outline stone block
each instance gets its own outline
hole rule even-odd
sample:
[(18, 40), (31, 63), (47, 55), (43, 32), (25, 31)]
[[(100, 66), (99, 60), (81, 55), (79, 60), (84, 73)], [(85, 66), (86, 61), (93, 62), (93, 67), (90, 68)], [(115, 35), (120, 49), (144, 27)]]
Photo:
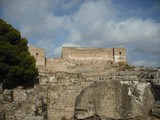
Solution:
[(3, 95), (3, 101), (6, 102), (12, 102), (13, 100), (13, 91), (11, 90), (4, 90)]
[[(105, 118), (105, 119), (109, 118), (118, 119), (125, 119), (127, 120), (139, 116), (142, 118), (149, 117), (149, 113), (151, 106), (152, 108), (155, 101), (152, 93), (150, 89), (150, 85), (148, 83), (144, 83), (136, 81), (130, 82), (132, 81), (127, 81), (111, 80), (113, 81), (99, 82), (93, 84), (81, 91), (80, 95), (76, 97), (75, 112), (75, 117), (78, 119), (84, 119), (89, 120), (89, 119), (87, 119), (96, 115), (100, 116), (100, 118)], [(90, 120), (94, 120), (95, 119), (91, 119)], [(143, 119), (138, 119), (141, 120)]]
[(40, 79), (40, 84), (42, 84), (42, 85), (47, 83), (48, 81), (48, 79)]
[(25, 90), (19, 89), (17, 90), (13, 90), (13, 97), (14, 101), (18, 102), (27, 101), (27, 94)]
[(24, 120), (43, 120), (45, 119), (41, 116), (28, 116), (23, 119)]
[(156, 117), (159, 118), (160, 118), (160, 108), (154, 108), (152, 109), (151, 110), (151, 115)]
[(51, 76), (49, 80), (49, 82), (56, 83), (57, 83), (57, 78), (55, 76)]

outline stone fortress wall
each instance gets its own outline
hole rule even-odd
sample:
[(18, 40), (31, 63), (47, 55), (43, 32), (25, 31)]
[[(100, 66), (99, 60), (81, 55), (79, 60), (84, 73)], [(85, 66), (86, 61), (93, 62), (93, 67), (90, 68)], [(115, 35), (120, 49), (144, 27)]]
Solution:
[[(147, 103), (146, 100), (151, 100), (150, 95), (149, 84), (144, 81), (148, 80), (155, 80), (160, 85), (160, 70), (147, 70), (139, 68), (125, 69), (125, 71), (117, 71), (118, 68), (114, 68), (113, 65), (108, 65), (109, 62), (104, 62), (105, 58), (98, 60), (104, 56), (105, 50), (112, 51), (112, 54), (110, 51), (110, 58), (114, 62), (126, 60), (125, 58), (126, 54), (126, 50), (122, 48), (101, 49), (95, 49), (87, 48), (86, 50), (83, 48), (62, 48), (62, 58), (45, 58), (45, 49), (36, 48), (32, 45), (29, 49), (32, 55), (36, 58), (37, 66), (41, 66), (47, 68), (52, 68), (56, 71), (51, 72), (47, 71), (39, 71), (39, 84), (34, 86), (34, 88), (30, 89), (23, 90), (22, 88), (17, 88), (13, 90), (1, 92), (0, 89), (0, 105), (2, 106), (2, 101), (5, 104), (0, 109), (0, 120), (53, 120), (77, 120), (78, 119), (85, 120), (91, 116), (94, 107), (96, 111), (100, 111), (99, 115), (102, 113), (109, 113), (114, 116), (108, 117), (116, 120), (125, 117), (124, 114), (128, 117), (124, 120), (129, 120), (133, 118), (133, 120), (138, 120), (137, 116), (148, 116), (144, 113), (149, 113), (146, 108), (146, 104), (150, 106), (151, 104)], [(86, 96), (84, 97), (89, 100), (84, 100), (84, 105), (88, 107), (89, 104), (91, 109), (80, 107), (75, 106), (79, 97), (83, 91), (87, 90), (89, 86), (97, 83), (97, 87), (95, 85), (94, 94), (92, 91), (88, 94), (94, 96), (94, 102), (91, 98)], [(79, 54), (86, 59), (80, 60), (83, 62), (78, 62)], [(74, 67), (80, 67), (79, 72), (72, 72), (75, 70)], [(93, 56), (95, 54), (101, 54), (99, 59)], [(94, 77), (90, 72), (86, 72), (86, 70), (93, 71)], [(3, 107), (7, 110), (2, 114), (4, 112), (1, 112)], [(100, 51), (103, 50), (104, 54), (98, 53), (98, 50)], [(66, 72), (60, 72), (65, 69), (69, 70)], [(118, 118), (113, 115), (114, 114), (119, 116), (120, 111), (120, 117)], [(76, 51), (74, 54), (70, 52), (71, 50)], [(90, 58), (91, 57), (96, 61), (91, 61)], [(107, 118), (102, 117), (103, 120), (107, 120)], [(75, 56), (70, 59), (68, 56)], [(114, 111), (113, 106), (116, 108), (116, 112)], [(159, 92), (159, 88), (155, 90)], [(76, 119), (74, 115), (78, 115)], [(81, 101), (81, 97), (78, 101), (82, 102)], [(152, 120), (159, 120), (157, 119), (149, 119)], [(119, 106), (117, 108), (113, 105)], [(84, 52), (86, 52), (86, 58)], [(97, 88), (99, 85), (99, 91)], [(98, 110), (96, 109), (98, 104)], [(7, 119), (2, 119), (2, 117), (5, 118)], [(94, 66), (90, 68), (93, 64)], [(133, 115), (129, 117), (128, 115)], [(100, 71), (98, 74), (98, 70)], [(96, 105), (92, 104), (95, 103)], [(109, 56), (107, 52), (106, 53)], [(101, 83), (102, 87), (100, 85)]]
[(124, 48), (85, 48), (69, 47), (63, 47), (62, 50), (62, 58), (67, 59), (84, 60), (91, 60), (89, 61), (98, 60), (110, 61), (117, 62), (126, 62), (126, 49)]
[[(83, 62), (90, 61), (111, 61), (116, 63), (119, 62), (127, 62), (126, 57), (126, 49), (124, 48), (86, 48), (68, 47), (63, 47), (62, 49), (61, 58), (46, 58), (45, 55), (45, 50), (40, 48), (37, 48), (33, 46), (29, 46), (29, 50), (31, 54), (36, 60), (36, 65), (38, 66), (42, 66), (47, 68), (58, 69), (62, 69), (62, 68), (65, 63), (66, 66), (66, 62), (71, 61), (73, 62), (78, 61), (76, 62), (83, 61)], [(70, 63), (71, 65), (71, 62)]]
[(113, 48), (113, 50), (114, 60), (112, 61), (117, 62), (126, 62), (126, 49), (124, 48)]
[(113, 61), (113, 48), (81, 48), (69, 47), (66, 47), (62, 48), (62, 58), (67, 59), (83, 60), (109, 60)]
[(36, 59), (36, 65), (39, 66), (46, 66), (46, 61), (45, 54), (45, 50), (41, 48), (37, 48), (31, 45), (31, 46), (28, 47), (29, 49), (30, 54)]

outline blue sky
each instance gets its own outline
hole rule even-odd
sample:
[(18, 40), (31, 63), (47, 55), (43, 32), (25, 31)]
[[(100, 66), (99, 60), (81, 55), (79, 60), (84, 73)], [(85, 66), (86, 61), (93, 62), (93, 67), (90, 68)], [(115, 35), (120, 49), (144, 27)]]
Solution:
[(34, 45), (38, 47), (45, 48), (47, 52), (47, 57), (60, 57), (61, 49), (64, 46), (91, 47), (127, 47), (127, 58), (130, 64), (136, 65), (155, 66), (160, 66), (160, 4), (160, 0), (0, 0), (0, 17), (6, 21), (11, 24), (20, 31), (22, 36), (28, 39), (29, 44)]

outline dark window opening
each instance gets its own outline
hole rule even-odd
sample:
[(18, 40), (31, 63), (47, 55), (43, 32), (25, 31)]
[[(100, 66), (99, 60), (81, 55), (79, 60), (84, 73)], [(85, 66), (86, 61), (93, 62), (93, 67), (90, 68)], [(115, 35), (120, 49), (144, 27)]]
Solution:
[(36, 56), (38, 56), (38, 52), (37, 51)]
[(122, 53), (123, 52), (119, 52), (120, 56)]

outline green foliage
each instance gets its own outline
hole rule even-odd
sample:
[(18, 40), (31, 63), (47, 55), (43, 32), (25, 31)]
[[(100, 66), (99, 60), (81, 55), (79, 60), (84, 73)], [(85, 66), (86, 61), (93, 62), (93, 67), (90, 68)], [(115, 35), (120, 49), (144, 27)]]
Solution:
[(37, 81), (38, 71), (35, 65), (35, 60), (30, 54), (28, 50), (27, 44), (27, 40), (25, 38), (21, 38), (20, 32), (15, 29), (10, 25), (5, 22), (1, 19), (0, 20), (0, 83), (3, 83), (5, 87), (10, 89), (18, 86), (28, 87), (32, 87)]

